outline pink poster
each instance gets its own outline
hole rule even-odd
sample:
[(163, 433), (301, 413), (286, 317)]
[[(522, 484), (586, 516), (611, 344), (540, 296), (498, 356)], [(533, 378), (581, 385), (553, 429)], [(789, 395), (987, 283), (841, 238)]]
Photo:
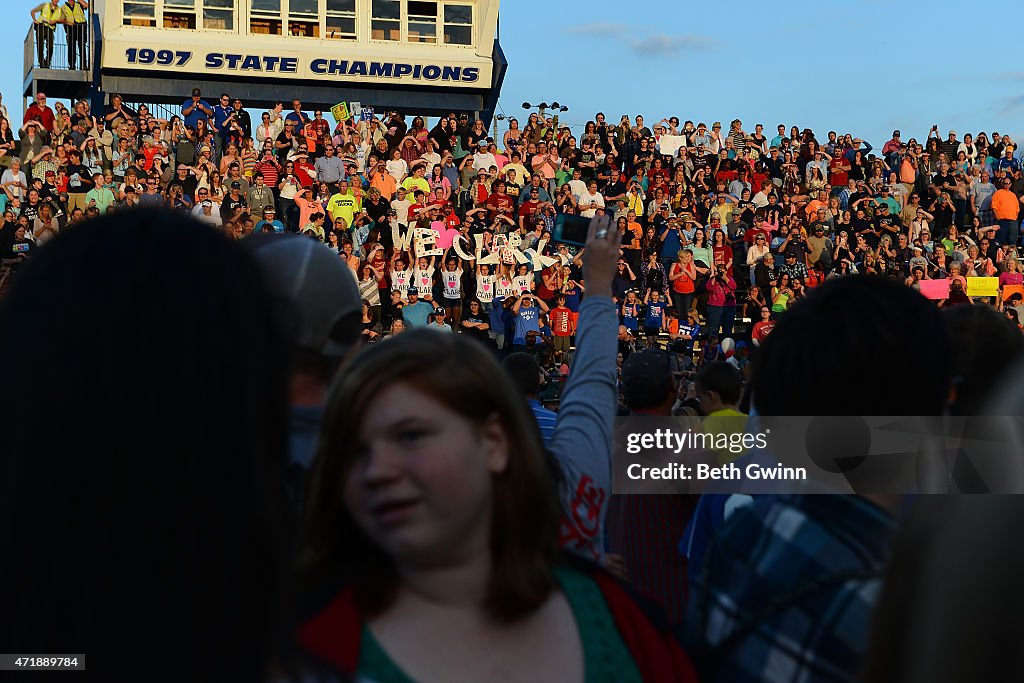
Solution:
[(950, 283), (949, 279), (936, 279), (932, 280), (919, 280), (921, 294), (927, 298), (935, 300), (948, 299), (950, 290)]

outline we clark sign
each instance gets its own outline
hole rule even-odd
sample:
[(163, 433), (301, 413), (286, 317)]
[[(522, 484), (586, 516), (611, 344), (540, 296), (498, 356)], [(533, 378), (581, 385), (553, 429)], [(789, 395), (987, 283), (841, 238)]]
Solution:
[[(513, 233), (508, 235), (500, 234), (493, 238), (490, 252), (484, 257), (484, 235), (475, 235), (475, 246), (473, 254), (468, 253), (462, 245), (469, 246), (468, 239), (460, 234), (451, 239), (451, 247), (462, 260), (475, 261), (478, 265), (521, 264), (530, 265), (533, 271), (538, 271), (555, 264), (564, 264), (568, 257), (551, 258), (542, 254), (548, 240), (540, 240), (535, 248), (522, 249), (522, 238), (517, 234)], [(415, 228), (411, 231), (403, 232), (397, 225), (393, 227), (392, 237), (396, 250), (403, 251), (408, 249), (411, 243), (415, 257), (442, 256), (445, 252), (440, 231), (434, 228)]]

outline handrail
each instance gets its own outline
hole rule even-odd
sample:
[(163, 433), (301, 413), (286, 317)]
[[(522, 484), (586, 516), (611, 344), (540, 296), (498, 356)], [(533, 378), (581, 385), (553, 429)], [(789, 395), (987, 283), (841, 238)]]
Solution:
[[(53, 55), (48, 68), (52, 70), (63, 71), (70, 71), (69, 62), (67, 26), (61, 23), (54, 31)], [(29, 28), (25, 40), (24, 62), (26, 79), (31, 70), (42, 66), (39, 62), (36, 41), (37, 36), (36, 25), (32, 24)], [(76, 64), (76, 71), (91, 69), (92, 50), (91, 39), (92, 14), (86, 11), (85, 34), (81, 61), (82, 63)]]

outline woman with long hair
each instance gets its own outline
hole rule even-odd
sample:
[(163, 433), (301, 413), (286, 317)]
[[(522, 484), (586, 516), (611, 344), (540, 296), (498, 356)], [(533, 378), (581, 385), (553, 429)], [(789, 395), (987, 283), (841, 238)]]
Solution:
[[(338, 376), (329, 398), (312, 484), (303, 567), (312, 587), (330, 588), (333, 599), (299, 630), (300, 641), (313, 653), (351, 677), (373, 680), (489, 680), (497, 672), (524, 680), (583, 680), (587, 677), (684, 682), (695, 680), (686, 656), (636, 606), (619, 585), (602, 572), (574, 560), (559, 548), (559, 528), (566, 529), (557, 476), (565, 477), (564, 491), (575, 491), (579, 475), (562, 463), (586, 461), (580, 454), (607, 456), (612, 421), (591, 417), (615, 410), (614, 345), (595, 344), (584, 335), (614, 338), (617, 320), (610, 296), (611, 271), (621, 238), (608, 222), (608, 234), (587, 239), (585, 268), (592, 293), (581, 307), (575, 364), (562, 396), (559, 420), (548, 446), (554, 458), (548, 460), (537, 424), (522, 393), (484, 345), (469, 337), (417, 329), (366, 350)], [(644, 653), (634, 652), (640, 632)], [(536, 364), (526, 373), (537, 379)]]
[(786, 273), (782, 273), (779, 277), (777, 282), (771, 289), (771, 309), (773, 313), (781, 313), (787, 310), (793, 296), (793, 290), (790, 283), (790, 276)]
[(237, 145), (233, 143), (229, 143), (226, 147), (225, 151), (221, 158), (218, 168), (222, 176), (227, 175), (231, 164), (239, 160), (239, 150)]
[(848, 175), (848, 178), (859, 181), (866, 181), (869, 174), (868, 166), (862, 151), (858, 149), (854, 153), (850, 163), (851, 168)]
[(209, 188), (209, 199), (218, 207), (222, 204), (225, 194), (223, 178), (219, 171), (214, 170), (210, 175)]
[(368, 307), (371, 314), (378, 323), (381, 319), (381, 302), (379, 285), (378, 280), (378, 273), (373, 264), (369, 262), (364, 262), (359, 269), (358, 288), (361, 299), (365, 302)]
[(503, 140), (503, 146), (509, 156), (514, 153), (519, 151), (522, 132), (519, 128), (519, 124), (517, 119), (513, 117), (508, 120), (509, 129), (504, 133)]
[(16, 148), (16, 143), (14, 135), (10, 125), (10, 121), (5, 117), (0, 116), (0, 167), (9, 167), (11, 158), (14, 158), (14, 152)]
[(450, 181), (444, 176), (442, 168), (440, 164), (435, 164), (431, 170), (428, 182), (432, 191), (442, 190), (442, 198), (446, 201), (450, 200), (452, 189)]
[(446, 152), (450, 153), (453, 149), (453, 141), (454, 131), (449, 125), (449, 119), (446, 117), (441, 117), (436, 125), (431, 130), (429, 135), (430, 143), (437, 152), (443, 157)]
[(693, 260), (697, 263), (698, 271), (705, 274), (706, 270), (699, 270), (702, 268), (710, 268), (714, 264), (713, 253), (711, 246), (708, 241), (706, 232), (703, 227), (697, 227), (694, 232), (693, 239), (689, 248), (693, 256)]
[(102, 149), (97, 143), (97, 138), (90, 134), (83, 142), (81, 146), (82, 154), (82, 164), (89, 170), (90, 176), (101, 173), (104, 165), (106, 161)]
[(725, 267), (728, 273), (732, 273), (733, 263), (733, 252), (732, 248), (729, 244), (724, 230), (720, 229), (714, 232), (712, 248), (712, 258), (715, 266), (721, 265)]

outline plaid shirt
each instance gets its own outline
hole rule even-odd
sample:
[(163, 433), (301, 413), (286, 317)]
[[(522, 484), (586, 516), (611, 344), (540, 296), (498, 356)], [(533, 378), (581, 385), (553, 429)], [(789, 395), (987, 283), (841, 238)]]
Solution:
[(695, 658), (703, 681), (784, 683), (855, 680), (867, 645), (871, 612), (881, 588), (881, 573), (894, 523), (892, 516), (861, 497), (837, 495), (769, 496), (734, 514), (719, 533), (707, 555), (700, 584), (692, 588), (687, 625), (688, 652)]
[(782, 274), (788, 274), (791, 280), (799, 278), (805, 280), (808, 276), (808, 271), (805, 264), (804, 264), (799, 261), (793, 264), (783, 263), (776, 267), (774, 276), (777, 281), (780, 278)]

